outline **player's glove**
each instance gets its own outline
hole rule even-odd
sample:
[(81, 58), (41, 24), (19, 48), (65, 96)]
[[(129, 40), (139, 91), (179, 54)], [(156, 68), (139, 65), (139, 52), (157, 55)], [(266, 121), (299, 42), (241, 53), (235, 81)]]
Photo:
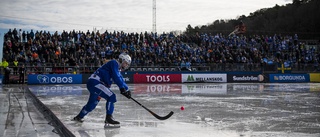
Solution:
[(131, 98), (131, 91), (129, 90), (125, 90), (125, 88), (120, 88), (120, 92), (121, 94), (129, 99)]

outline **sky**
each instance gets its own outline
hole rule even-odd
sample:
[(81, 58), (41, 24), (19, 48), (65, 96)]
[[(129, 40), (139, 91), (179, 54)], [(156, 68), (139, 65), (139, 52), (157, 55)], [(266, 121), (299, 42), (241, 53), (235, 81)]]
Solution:
[[(0, 0), (0, 40), (2, 45), (2, 42), (4, 33), (13, 28), (21, 29), (26, 31), (35, 30), (44, 30), (52, 32), (57, 31), (62, 33), (63, 30), (70, 31), (74, 29), (84, 31), (90, 30), (90, 33), (95, 28), (101, 31), (113, 31), (113, 30), (129, 32), (137, 32), (152, 31), (153, 17), (153, 0)], [(189, 24), (193, 27), (211, 24), (216, 20), (221, 19), (235, 19), (242, 15), (248, 15), (260, 9), (273, 7), (277, 4), (281, 6), (292, 2), (292, 0), (158, 0), (156, 3), (156, 28), (157, 32), (184, 31)]]

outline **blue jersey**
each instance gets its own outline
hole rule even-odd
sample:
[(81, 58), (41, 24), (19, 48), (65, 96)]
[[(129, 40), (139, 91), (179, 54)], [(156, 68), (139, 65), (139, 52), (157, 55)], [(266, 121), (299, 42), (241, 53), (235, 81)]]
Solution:
[(119, 63), (115, 60), (110, 60), (95, 71), (94, 74), (100, 77), (100, 82), (104, 83), (106, 86), (110, 87), (113, 82), (118, 85), (119, 88), (126, 88), (124, 89), (128, 90), (128, 87), (124, 81), (124, 80), (119, 70)]

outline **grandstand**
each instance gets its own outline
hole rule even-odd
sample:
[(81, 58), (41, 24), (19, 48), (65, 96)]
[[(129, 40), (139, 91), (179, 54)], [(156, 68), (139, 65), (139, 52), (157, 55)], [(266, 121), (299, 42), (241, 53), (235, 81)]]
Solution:
[[(98, 30), (85, 32), (73, 30), (69, 32), (65, 31), (52, 33), (40, 30), (23, 30), (14, 28), (9, 30), (4, 35), (3, 58), (7, 60), (11, 69), (11, 73), (14, 74), (14, 68), (25, 64), (28, 73), (34, 74), (41, 73), (51, 74), (56, 73), (90, 73), (103, 64), (104, 61), (113, 58), (120, 53), (125, 52), (131, 55), (133, 60), (130, 71), (212, 71), (217, 72), (240, 71), (247, 71), (278, 72), (278, 66), (286, 63), (286, 67), (290, 67), (292, 73), (297, 73), (320, 72), (318, 67), (320, 56), (318, 41), (311, 41), (299, 40), (297, 35), (291, 36), (276, 34), (272, 36), (260, 36), (256, 35), (252, 36), (236, 35), (227, 36), (220, 34), (207, 34), (207, 33), (192, 35), (168, 33), (164, 33), (160, 34), (151, 32), (137, 33), (139, 32), (128, 33), (120, 31), (102, 31)], [(16, 58), (18, 62), (18, 66), (14, 66), (13, 62)]]

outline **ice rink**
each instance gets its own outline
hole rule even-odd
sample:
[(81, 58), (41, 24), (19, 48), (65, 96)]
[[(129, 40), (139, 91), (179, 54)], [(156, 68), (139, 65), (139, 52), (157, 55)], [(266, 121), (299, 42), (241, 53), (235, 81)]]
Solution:
[[(95, 110), (88, 114), (84, 119), (84, 123), (78, 123), (71, 120), (81, 109), (87, 101), (89, 93), (86, 89), (84, 85), (47, 85), (35, 86), (29, 85), (28, 87), (61, 121), (75, 136), (80, 137), (272, 137), (320, 137), (320, 83), (290, 83), (272, 84), (259, 83), (253, 84), (225, 83), (221, 84), (215, 83), (196, 83), (192, 84), (129, 84), (133, 97), (142, 104), (154, 112), (161, 116), (167, 115), (171, 111), (175, 112), (171, 118), (162, 121), (155, 118), (150, 113), (134, 102), (120, 95), (118, 89), (115, 85), (111, 88), (117, 95), (117, 100), (113, 117), (121, 123), (121, 128), (115, 129), (104, 129), (105, 107), (106, 101), (102, 99)], [(2, 93), (6, 93), (10, 90), (13, 91), (22, 87), (7, 87), (2, 89)], [(42, 136), (58, 136), (47, 133)], [(1, 116), (1, 121), (5, 121), (6, 116)], [(185, 109), (181, 110), (182, 105)]]

